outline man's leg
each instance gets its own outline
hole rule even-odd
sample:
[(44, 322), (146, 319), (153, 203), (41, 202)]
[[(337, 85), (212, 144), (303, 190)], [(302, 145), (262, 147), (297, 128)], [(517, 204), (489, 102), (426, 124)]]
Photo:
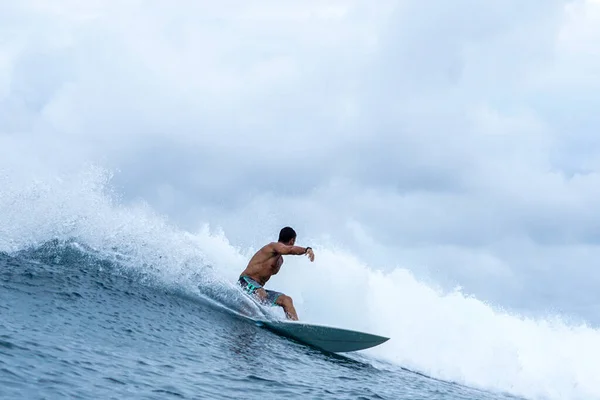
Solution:
[(296, 321), (298, 320), (298, 317), (295, 309), (293, 303), (292, 298), (286, 295), (281, 294), (277, 299), (275, 303), (276, 304), (282, 307), (283, 307), (285, 313), (288, 319)]
[(268, 296), (265, 290), (266, 289), (261, 288), (254, 290), (254, 294), (258, 297), (261, 302), (266, 303), (268, 302)]
[[(260, 300), (266, 304), (268, 303), (278, 305), (282, 307), (288, 319), (297, 321), (298, 319), (297, 313), (293, 304), (292, 298), (279, 292), (269, 291), (267, 292), (265, 289), (261, 288), (254, 292)], [(274, 303), (271, 301), (276, 295), (277, 297)]]

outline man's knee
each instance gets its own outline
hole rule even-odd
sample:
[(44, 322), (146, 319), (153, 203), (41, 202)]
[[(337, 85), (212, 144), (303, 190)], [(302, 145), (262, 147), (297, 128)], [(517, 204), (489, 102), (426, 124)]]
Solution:
[(281, 294), (277, 299), (276, 304), (278, 304), (285, 307), (294, 305), (293, 304), (293, 301), (291, 297)]

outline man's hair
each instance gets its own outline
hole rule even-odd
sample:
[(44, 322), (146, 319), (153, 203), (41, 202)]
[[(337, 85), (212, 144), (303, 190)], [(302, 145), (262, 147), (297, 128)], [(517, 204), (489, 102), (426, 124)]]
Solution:
[(279, 238), (278, 241), (283, 243), (287, 243), (288, 242), (294, 238), (296, 238), (296, 232), (290, 227), (286, 227), (282, 228), (279, 234)]

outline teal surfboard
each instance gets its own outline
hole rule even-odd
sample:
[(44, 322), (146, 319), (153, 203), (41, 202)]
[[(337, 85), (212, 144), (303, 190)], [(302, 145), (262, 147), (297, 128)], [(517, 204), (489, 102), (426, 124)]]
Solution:
[(255, 320), (256, 324), (265, 328), (277, 334), (290, 338), (307, 345), (329, 352), (337, 353), (359, 351), (379, 345), (389, 340), (389, 338), (372, 334), (356, 331), (320, 325), (291, 321), (279, 321)]
[(368, 333), (322, 325), (286, 320), (279, 320), (270, 315), (256, 300), (242, 291), (246, 299), (256, 307), (257, 314), (261, 314), (261, 316), (251, 316), (244, 312), (236, 313), (244, 318), (254, 322), (258, 326), (265, 328), (279, 335), (295, 340), (299, 342), (325, 351), (335, 353), (350, 352), (362, 350), (377, 346), (389, 340), (389, 338)]

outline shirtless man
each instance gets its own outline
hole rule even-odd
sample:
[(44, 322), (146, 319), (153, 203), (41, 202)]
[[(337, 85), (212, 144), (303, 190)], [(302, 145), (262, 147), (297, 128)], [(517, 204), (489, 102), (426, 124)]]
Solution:
[(302, 255), (307, 254), (312, 263), (314, 260), (314, 253), (310, 247), (305, 247), (294, 246), (296, 237), (296, 232), (290, 227), (284, 227), (280, 232), (278, 242), (273, 242), (266, 245), (259, 250), (251, 259), (247, 267), (241, 274), (238, 283), (247, 293), (257, 296), (262, 303), (282, 306), (288, 319), (295, 320), (299, 320), (291, 298), (291, 297), (279, 292), (264, 289), (263, 287), (272, 276), (278, 273), (283, 263), (282, 255)]

